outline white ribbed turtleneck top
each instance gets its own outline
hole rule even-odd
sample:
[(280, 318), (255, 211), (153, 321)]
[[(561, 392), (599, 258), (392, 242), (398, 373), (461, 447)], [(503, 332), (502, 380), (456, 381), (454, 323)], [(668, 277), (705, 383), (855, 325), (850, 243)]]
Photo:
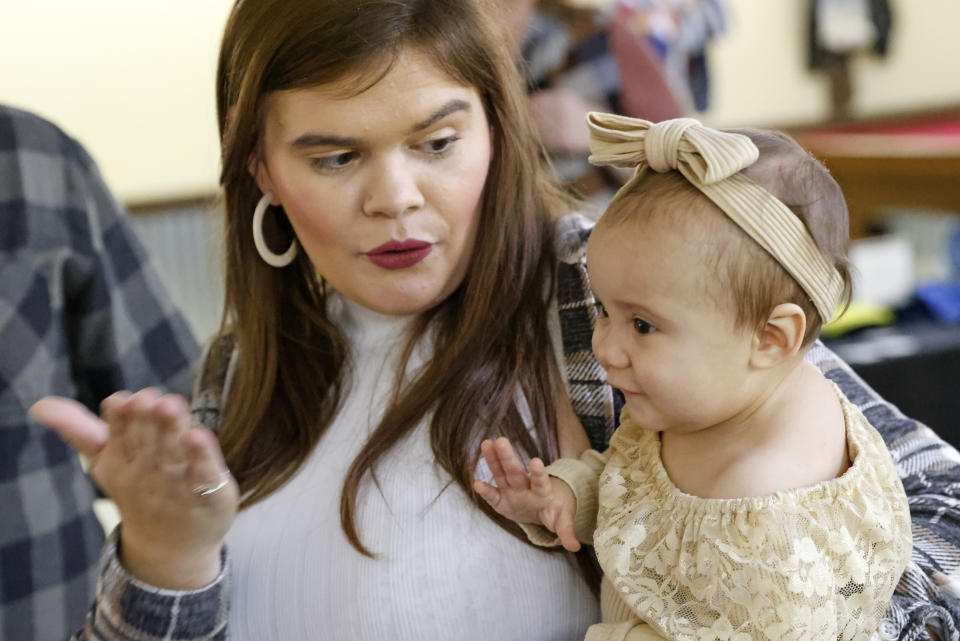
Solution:
[[(513, 538), (475, 508), (456, 485), (445, 488), (450, 478), (433, 460), (426, 421), (382, 459), (376, 471), (383, 494), (366, 478), (360, 497), (357, 518), (361, 539), (379, 558), (362, 557), (346, 540), (340, 525), (339, 502), (345, 472), (381, 416), (392, 390), (405, 332), (413, 318), (384, 316), (339, 298), (331, 307), (331, 316), (349, 338), (353, 361), (349, 388), (337, 416), (302, 469), (277, 492), (239, 514), (226, 539), (232, 562), (230, 637), (242, 641), (467, 641), (557, 641), (581, 639), (587, 627), (599, 619), (598, 605), (573, 565), (559, 555), (542, 552)], [(415, 372), (428, 356), (425, 348), (414, 353), (407, 371)]]

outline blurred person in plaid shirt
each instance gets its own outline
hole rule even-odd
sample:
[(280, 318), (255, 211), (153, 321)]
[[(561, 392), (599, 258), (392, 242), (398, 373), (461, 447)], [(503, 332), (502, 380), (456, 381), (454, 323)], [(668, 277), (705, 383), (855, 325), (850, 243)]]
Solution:
[(0, 639), (45, 641), (65, 638), (81, 625), (94, 597), (98, 556), (105, 537), (92, 508), (96, 492), (69, 445), (27, 416), (28, 407), (50, 393), (73, 398), (95, 412), (103, 398), (116, 389), (158, 386), (185, 394), (189, 389), (197, 346), (186, 322), (168, 298), (121, 206), (113, 199), (87, 151), (55, 126), (34, 115), (0, 105), (0, 510)]

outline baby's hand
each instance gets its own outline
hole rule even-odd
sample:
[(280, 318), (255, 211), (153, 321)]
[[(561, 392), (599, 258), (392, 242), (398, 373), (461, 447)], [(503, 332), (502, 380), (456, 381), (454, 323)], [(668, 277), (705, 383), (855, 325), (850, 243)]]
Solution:
[(496, 486), (480, 481), (474, 481), (474, 489), (498, 513), (518, 523), (541, 523), (548, 529), (557, 534), (563, 547), (570, 551), (578, 551), (581, 546), (574, 533), (573, 518), (577, 501), (572, 491), (563, 481), (548, 476), (543, 463), (538, 457), (531, 460), (529, 474), (524, 468), (509, 440), (502, 437), (493, 442), (485, 439), (481, 444), (481, 451), (492, 473)]

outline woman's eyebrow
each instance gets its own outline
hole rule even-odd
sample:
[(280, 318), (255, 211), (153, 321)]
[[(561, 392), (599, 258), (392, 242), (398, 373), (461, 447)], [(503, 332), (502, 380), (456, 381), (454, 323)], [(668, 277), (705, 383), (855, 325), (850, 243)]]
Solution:
[(447, 116), (455, 112), (463, 110), (468, 111), (471, 109), (470, 103), (461, 99), (452, 99), (426, 119), (414, 125), (411, 130), (413, 132), (421, 131)]
[(359, 146), (361, 141), (356, 138), (343, 137), (327, 135), (306, 133), (300, 136), (294, 140), (291, 144), (294, 148), (306, 148), (323, 146), (334, 147), (354, 147)]
[[(306, 133), (296, 138), (291, 144), (295, 148), (301, 149), (315, 147), (356, 147), (361, 145), (362, 141), (357, 138), (310, 133)], [(458, 111), (469, 111), (471, 107), (470, 103), (461, 99), (452, 99), (426, 119), (413, 125), (410, 131), (415, 132), (425, 129), (449, 115)]]

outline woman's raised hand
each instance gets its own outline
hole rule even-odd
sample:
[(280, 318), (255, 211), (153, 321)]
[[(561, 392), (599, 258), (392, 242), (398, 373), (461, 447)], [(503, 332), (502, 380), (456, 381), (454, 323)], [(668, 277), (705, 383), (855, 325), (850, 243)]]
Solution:
[(220, 572), (222, 541), (233, 520), (238, 504), (238, 487), (227, 471), (216, 437), (206, 428), (194, 426), (185, 399), (175, 395), (161, 395), (149, 388), (135, 393), (117, 392), (102, 403), (102, 420), (72, 399), (49, 397), (39, 400), (30, 410), (30, 415), (51, 428), (88, 460), (88, 474), (116, 504), (122, 518), (120, 553), (125, 569), (140, 580), (161, 588), (185, 590), (200, 588), (214, 580)]
[(474, 482), (474, 490), (498, 513), (518, 523), (540, 523), (549, 530), (557, 534), (563, 547), (571, 552), (579, 550), (580, 544), (575, 535), (573, 522), (576, 506), (575, 496), (567, 484), (558, 479), (549, 477), (540, 458), (532, 458), (528, 474), (508, 439), (501, 437), (495, 441), (485, 440), (481, 443), (481, 451), (492, 473), (495, 486), (478, 480)]

